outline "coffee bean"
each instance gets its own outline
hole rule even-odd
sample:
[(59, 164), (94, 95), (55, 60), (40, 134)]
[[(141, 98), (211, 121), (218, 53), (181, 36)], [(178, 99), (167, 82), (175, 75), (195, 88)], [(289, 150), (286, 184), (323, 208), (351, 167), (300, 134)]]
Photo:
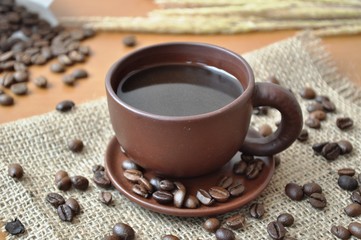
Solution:
[(321, 127), (321, 124), (319, 120), (315, 118), (308, 117), (305, 122), (305, 125), (311, 128), (318, 129)]
[(178, 240), (180, 239), (176, 236), (172, 235), (164, 235), (164, 237), (163, 235), (161, 239), (164, 240)]
[(84, 146), (83, 142), (79, 139), (73, 139), (68, 142), (68, 149), (73, 152), (76, 153), (78, 153), (82, 151), (84, 147)]
[(304, 193), (302, 189), (302, 187), (295, 183), (288, 183), (285, 187), (285, 194), (291, 199), (297, 201), (301, 201), (303, 199)]
[(322, 193), (322, 189), (320, 185), (316, 183), (312, 182), (304, 184), (302, 188), (305, 195), (309, 196), (314, 193)]
[(340, 154), (346, 154), (351, 153), (353, 149), (353, 145), (347, 140), (341, 140), (337, 142), (337, 143), (340, 148), (341, 152)]
[(361, 239), (361, 223), (356, 222), (352, 222), (348, 225), (348, 229), (351, 234), (357, 238)]
[(112, 194), (109, 192), (102, 192), (104, 191), (100, 192), (99, 197), (98, 197), (100, 201), (101, 202), (106, 205), (110, 205), (112, 202)]
[(272, 127), (268, 124), (262, 124), (259, 128), (258, 130), (261, 135), (261, 136), (266, 137), (272, 134), (273, 132)]
[(352, 203), (350, 204), (344, 208), (345, 213), (349, 216), (352, 217), (357, 217), (361, 215), (361, 205), (357, 203)]
[(67, 55), (63, 54), (64, 55), (59, 55), (58, 58), (59, 63), (65, 66), (70, 66), (74, 64), (74, 63)]
[(38, 53), (34, 54), (31, 58), (31, 63), (35, 65), (44, 65), (47, 61), (47, 60), (42, 54)]
[(257, 177), (258, 177), (259, 174), (261, 169), (259, 167), (256, 161), (253, 162), (248, 164), (246, 169), (246, 173), (245, 174), (247, 179), (253, 179)]
[(125, 159), (122, 163), (122, 168), (125, 170), (133, 169), (137, 170), (141, 170), (140, 166), (139, 166), (135, 163), (129, 159)]
[(128, 36), (124, 36), (122, 40), (122, 42), (125, 46), (129, 47), (133, 47), (136, 46), (137, 42), (136, 37), (133, 35), (126, 35)]
[(177, 181), (174, 182), (175, 188), (177, 190), (179, 190), (186, 191), (186, 187), (181, 182)]
[(242, 161), (245, 161), (243, 162), (249, 163), (254, 161), (254, 157), (255, 156), (251, 155), (244, 154), (242, 152), (241, 157)]
[(165, 179), (166, 180), (162, 180), (160, 181), (160, 185), (159, 185), (161, 190), (167, 191), (171, 191), (174, 190), (175, 186), (173, 182), (169, 180)]
[(302, 129), (302, 130), (298, 137), (297, 138), (298, 141), (303, 142), (307, 141), (309, 136), (307, 129)]
[(312, 148), (314, 152), (318, 155), (322, 153), (322, 148), (323, 150), (324, 146), (328, 144), (330, 142), (320, 142), (322, 143), (317, 143), (312, 145)]
[(323, 105), (320, 103), (312, 103), (308, 105), (307, 108), (306, 108), (309, 113), (311, 113), (318, 110), (323, 110)]
[(96, 164), (98, 165), (93, 165), (92, 168), (92, 172), (94, 173), (98, 171), (105, 171), (105, 170), (104, 166), (100, 165)]
[(232, 185), (233, 181), (233, 178), (230, 176), (222, 176), (220, 180), (218, 181), (217, 186), (224, 188), (227, 188)]
[(265, 106), (261, 106), (257, 107), (254, 107), (253, 110), (253, 114), (256, 115), (260, 116), (263, 115), (267, 115), (268, 113), (268, 111), (269, 107)]
[(63, 64), (59, 63), (54, 63), (50, 65), (50, 68), (51, 72), (56, 73), (61, 73), (65, 72), (65, 66)]
[(227, 218), (225, 221), (226, 226), (230, 227), (228, 228), (236, 229), (243, 228), (245, 225), (245, 218), (244, 216), (240, 214), (237, 214)]
[(331, 233), (338, 238), (341, 239), (345, 240), (350, 238), (351, 234), (349, 231), (349, 230), (342, 226), (337, 226), (333, 225), (331, 228)]
[(351, 177), (355, 175), (356, 171), (355, 173), (355, 169), (351, 168), (343, 168), (341, 169), (340, 169), (337, 171), (339, 176), (342, 175), (346, 175), (351, 176)]
[(73, 86), (75, 84), (76, 78), (74, 76), (70, 75), (64, 75), (62, 79), (62, 82), (67, 85), (69, 86)]
[(351, 128), (353, 125), (353, 120), (351, 118), (347, 117), (342, 117), (344, 118), (337, 118), (336, 123), (337, 127), (342, 130), (346, 130)]
[(71, 222), (73, 220), (74, 214), (74, 213), (68, 205), (64, 204), (59, 206), (58, 205), (57, 212), (59, 217), (62, 221), (66, 221)]
[(58, 206), (63, 204), (65, 203), (65, 199), (60, 194), (56, 193), (48, 193), (46, 197), (46, 201), (50, 203), (53, 207), (58, 208)]
[(209, 193), (213, 199), (214, 199), (218, 202), (225, 202), (229, 199), (230, 195), (230, 193), (224, 188), (216, 186), (209, 188)]
[(74, 70), (71, 74), (75, 79), (80, 79), (87, 78), (88, 76), (88, 72), (84, 69), (78, 69)]
[(132, 191), (136, 194), (145, 198), (148, 198), (149, 196), (149, 191), (148, 193), (147, 189), (143, 188), (145, 187), (139, 184), (134, 184), (132, 187)]
[(65, 177), (69, 177), (68, 173), (67, 172), (63, 170), (60, 170), (56, 172), (55, 177), (55, 182), (59, 181), (60, 180)]
[(361, 204), (361, 193), (358, 191), (354, 191), (351, 195), (350, 199), (351, 199), (352, 202), (359, 204)]
[(23, 95), (27, 94), (28, 90), (27, 84), (25, 83), (15, 83), (17, 84), (12, 84), (10, 88), (12, 92), (16, 95)]
[(352, 177), (345, 175), (340, 175), (338, 179), (338, 184), (341, 188), (345, 190), (352, 191), (356, 190), (358, 186), (358, 183), (356, 179)]
[(144, 190), (145, 188), (148, 193), (152, 193), (153, 191), (153, 187), (147, 179), (143, 176), (139, 178), (138, 181), (138, 185), (139, 183), (142, 187), (143, 185)]
[(12, 51), (7, 51), (7, 52), (0, 54), (0, 62), (4, 62), (8, 60), (10, 60), (14, 58), (14, 52)]
[(231, 230), (224, 228), (219, 228), (215, 233), (216, 239), (219, 240), (235, 240), (236, 238), (235, 239), (235, 234)]
[(87, 190), (88, 186), (89, 186), (89, 182), (88, 179), (82, 176), (78, 175), (79, 176), (72, 176), (71, 179), (72, 185), (77, 189), (83, 191)]
[(207, 231), (213, 233), (217, 231), (221, 225), (220, 221), (216, 218), (208, 218), (203, 224), (203, 228)]
[(13, 164), (9, 164), (8, 169), (8, 175), (13, 178), (19, 179), (22, 178), (22, 177), (24, 173), (23, 169), (21, 165), (17, 163), (11, 163)]
[(199, 189), (196, 194), (197, 199), (204, 205), (208, 206), (213, 204), (214, 202), (214, 200), (208, 192), (203, 189)]
[(324, 95), (317, 95), (315, 99), (316, 102), (321, 103), (325, 101), (330, 101), (330, 98), (328, 96)]
[(287, 213), (284, 213), (280, 214), (277, 218), (277, 222), (281, 223), (283, 226), (288, 227), (292, 226), (294, 222), (294, 218), (291, 214)]
[(80, 53), (86, 56), (89, 56), (91, 53), (90, 47), (86, 46), (79, 46), (78, 50), (79, 52)]
[(195, 209), (199, 207), (200, 203), (198, 199), (194, 196), (193, 195), (189, 195), (188, 198), (187, 196), (184, 202), (184, 206), (189, 209)]
[(245, 186), (240, 182), (237, 182), (228, 187), (228, 189), (227, 189), (232, 197), (237, 197), (243, 194), (245, 190)]
[(249, 165), (245, 162), (241, 160), (241, 161), (238, 162), (234, 164), (233, 169), (233, 173), (237, 175), (242, 175), (246, 173), (247, 165)]
[(173, 194), (174, 198), (173, 196), (173, 202), (175, 207), (181, 208), (183, 206), (185, 199), (186, 191), (178, 189), (179, 190), (176, 190)]
[(81, 63), (85, 61), (85, 56), (81, 53), (78, 51), (75, 50), (71, 51), (68, 55), (71, 60), (75, 63)]
[(6, 88), (12, 87), (11, 86), (15, 81), (13, 73), (7, 72), (5, 72), (0, 78), (0, 85), (4, 86)]
[(325, 206), (326, 208), (327, 202), (325, 196), (321, 193), (314, 193), (309, 196), (309, 202), (314, 208), (323, 209)]
[(322, 110), (316, 110), (312, 112), (311, 112), (309, 116), (310, 118), (314, 118), (319, 120), (321, 121), (326, 120), (327, 116), (325, 112)]
[(46, 88), (48, 84), (48, 81), (46, 77), (43, 76), (39, 76), (35, 78), (34, 77), (33, 82), (37, 87), (42, 88)]
[(138, 181), (143, 175), (144, 174), (140, 171), (135, 169), (128, 169), (130, 170), (125, 170), (123, 174), (126, 179), (132, 182), (138, 182)]
[(260, 218), (264, 215), (265, 212), (264, 205), (260, 203), (253, 203), (250, 207), (249, 212), (252, 217), (255, 218), (259, 219)]
[(274, 222), (270, 222), (267, 226), (267, 231), (269, 235), (272, 239), (282, 239), (284, 238), (286, 233), (286, 229), (284, 227), (281, 223), (277, 221), (272, 221)]
[(128, 240), (133, 240), (135, 237), (135, 233), (133, 229), (133, 228), (128, 225), (124, 223), (117, 223), (113, 226), (113, 230), (112, 231), (114, 235), (121, 239)]
[(10, 96), (6, 94), (1, 94), (0, 97), (0, 105), (5, 106), (12, 106), (14, 103), (14, 101), (13, 97)]
[(278, 79), (274, 76), (269, 76), (271, 77), (268, 77), (267, 81), (271, 83), (279, 85), (280, 83)]
[(25, 228), (24, 226), (18, 218), (14, 218), (16, 219), (13, 221), (7, 222), (5, 225), (5, 230), (12, 235), (17, 235), (21, 234), (25, 232)]
[(327, 112), (335, 112), (336, 108), (336, 106), (330, 101), (324, 100), (326, 101), (322, 101), (323, 109)]
[(56, 105), (56, 110), (62, 112), (67, 112), (73, 109), (71, 108), (74, 108), (75, 104), (73, 101), (69, 100), (65, 100), (61, 102)]
[(110, 180), (106, 174), (105, 171), (95, 171), (92, 179), (95, 184), (100, 187), (104, 188), (108, 188), (112, 186)]
[(168, 204), (172, 202), (173, 202), (173, 194), (170, 193), (166, 191), (160, 190), (156, 191), (152, 194), (152, 196), (158, 203), (163, 204)]
[(55, 182), (56, 186), (59, 190), (66, 191), (70, 189), (72, 184), (71, 179), (68, 177), (64, 177), (59, 180)]
[(300, 95), (301, 97), (305, 99), (314, 99), (316, 96), (316, 94), (315, 90), (309, 87), (305, 87), (301, 90)]
[(16, 82), (21, 83), (19, 82), (24, 82), (28, 81), (28, 77), (29, 77), (28, 73), (25, 71), (16, 71), (13, 76), (14, 76), (15, 83)]
[(160, 182), (162, 180), (158, 177), (152, 177), (150, 180), (150, 184), (152, 185), (155, 190), (161, 190), (160, 187)]
[(338, 144), (333, 142), (327, 144), (322, 148), (321, 155), (328, 160), (333, 160), (337, 159), (341, 152), (341, 150)]
[(75, 215), (79, 214), (80, 212), (80, 206), (77, 200), (73, 198), (68, 198), (65, 202), (66, 205), (72, 210)]

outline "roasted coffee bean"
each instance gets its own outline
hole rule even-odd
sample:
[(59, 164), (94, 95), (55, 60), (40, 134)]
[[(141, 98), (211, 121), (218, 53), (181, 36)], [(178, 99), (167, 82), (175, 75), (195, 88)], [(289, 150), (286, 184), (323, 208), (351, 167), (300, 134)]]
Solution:
[(90, 47), (86, 46), (81, 46), (83, 45), (79, 46), (78, 50), (79, 52), (80, 53), (86, 56), (89, 56), (91, 52)]
[(14, 218), (16, 219), (13, 221), (7, 222), (5, 225), (5, 230), (12, 235), (17, 235), (21, 234), (25, 232), (25, 228), (24, 226), (18, 218)]
[(257, 158), (255, 159), (256, 167), (259, 171), (262, 171), (264, 164), (264, 163), (260, 158)]
[(152, 177), (150, 180), (150, 184), (152, 185), (155, 190), (161, 190), (160, 187), (160, 182), (162, 180), (158, 177)]
[(309, 136), (307, 129), (302, 129), (302, 130), (298, 137), (297, 138), (298, 141), (303, 142), (307, 141)]
[(316, 102), (321, 103), (325, 101), (330, 101), (330, 98), (328, 96), (322, 95), (317, 95), (315, 99)]
[(361, 204), (361, 193), (358, 191), (354, 191), (351, 195), (350, 200), (351, 198), (352, 202), (359, 204)]
[(340, 154), (346, 154), (351, 153), (353, 149), (353, 145), (347, 140), (341, 140), (337, 142), (337, 143), (340, 148), (341, 152)]
[(13, 97), (10, 96), (6, 94), (1, 94), (0, 97), (0, 105), (5, 106), (12, 106), (14, 103), (14, 101)]
[(145, 187), (139, 184), (134, 184), (132, 187), (132, 191), (136, 194), (145, 198), (148, 198), (149, 196), (149, 191), (148, 193), (147, 189), (143, 188)]
[(320, 185), (316, 183), (312, 182), (304, 184), (302, 188), (305, 195), (309, 196), (314, 193), (322, 193), (322, 189)]
[(285, 192), (288, 197), (293, 200), (297, 201), (301, 201), (303, 199), (304, 193), (302, 189), (302, 187), (295, 183), (288, 183), (285, 188)]
[(42, 88), (46, 88), (48, 84), (48, 81), (46, 77), (43, 76), (39, 76), (35, 78), (34, 77), (33, 82), (37, 87)]
[(142, 185), (148, 192), (148, 193), (152, 193), (153, 191), (153, 187), (147, 179), (143, 176), (138, 179), (138, 184)]
[(268, 77), (267, 81), (274, 84), (280, 85), (280, 83), (278, 79), (274, 76), (269, 76), (271, 77)]
[(258, 130), (261, 135), (261, 136), (266, 137), (272, 134), (273, 132), (272, 127), (268, 124), (262, 124), (258, 129)]
[(126, 179), (130, 181), (135, 183), (139, 181), (138, 180), (142, 177), (143, 177), (143, 173), (141, 171), (134, 169), (128, 169), (130, 170), (125, 170), (123, 174)]
[(323, 110), (323, 105), (320, 103), (312, 103), (308, 105), (307, 108), (306, 108), (309, 113), (311, 113), (318, 110)]
[(225, 202), (229, 199), (230, 195), (230, 194), (227, 190), (227, 189), (220, 187), (216, 186), (209, 188), (209, 191), (208, 191), (212, 198), (216, 200), (218, 202)]
[(44, 65), (47, 61), (47, 60), (42, 54), (38, 53), (31, 56), (31, 63), (35, 65)]
[(173, 194), (172, 194), (169, 192), (161, 190), (157, 190), (159, 191), (155, 191), (152, 195), (152, 196), (158, 203), (163, 204), (168, 204), (172, 202), (173, 202)]
[(93, 174), (94, 173), (98, 171), (105, 171), (105, 170), (104, 166), (100, 165), (93, 165), (92, 170)]
[(67, 85), (69, 86), (73, 86), (74, 85), (76, 80), (74, 76), (70, 75), (64, 75), (62, 79), (62, 82)]
[(69, 141), (67, 145), (68, 145), (68, 149), (73, 152), (76, 153), (78, 153), (82, 151), (84, 147), (84, 145), (82, 141), (83, 140), (77, 139), (73, 139)]
[(257, 177), (258, 177), (258, 176), (260, 172), (260, 170), (256, 161), (253, 162), (248, 164), (246, 169), (246, 173), (245, 174), (247, 179), (253, 179)]
[(48, 193), (46, 197), (46, 201), (50, 203), (53, 207), (58, 208), (58, 206), (63, 204), (65, 203), (65, 199), (60, 194), (56, 193)]
[(75, 103), (73, 101), (69, 100), (65, 100), (61, 102), (56, 105), (56, 110), (62, 112), (67, 112), (73, 109), (75, 105)]
[(342, 226), (337, 226), (333, 225), (331, 228), (331, 233), (335, 236), (340, 239), (345, 240), (350, 238), (351, 234), (349, 231), (349, 230)]
[(76, 63), (80, 63), (85, 61), (85, 56), (81, 53), (78, 51), (75, 50), (71, 51), (68, 55), (71, 60)]
[(177, 181), (174, 182), (175, 187), (175, 191), (178, 190), (186, 191), (186, 187), (181, 182)]
[(227, 188), (232, 185), (233, 181), (233, 178), (230, 176), (222, 176), (220, 180), (218, 181), (217, 186), (224, 188)]
[(66, 66), (70, 66), (74, 64), (74, 63), (67, 55), (63, 54), (63, 55), (58, 56), (58, 62), (63, 65)]
[(140, 166), (135, 163), (129, 159), (125, 159), (122, 163), (122, 168), (125, 170), (133, 169), (137, 170), (141, 170)]
[(309, 87), (305, 87), (301, 90), (300, 95), (301, 97), (305, 99), (314, 99), (316, 97), (316, 93), (314, 89)]
[(264, 205), (260, 203), (255, 203), (251, 204), (251, 205), (249, 209), (249, 212), (252, 217), (255, 218), (259, 219), (260, 218), (264, 215), (265, 212)]
[(219, 240), (235, 240), (236, 238), (235, 239), (235, 234), (231, 230), (224, 228), (219, 228), (215, 233), (216, 239)]
[(65, 72), (65, 66), (63, 64), (59, 63), (54, 63), (50, 65), (50, 68), (51, 72), (56, 73), (61, 73)]
[(179, 190), (175, 190), (173, 194), (173, 202), (174, 206), (179, 208), (183, 207), (184, 201), (185, 201), (186, 191), (182, 189), (177, 189)]
[(283, 224), (277, 221), (272, 221), (274, 222), (270, 222), (267, 226), (267, 231), (269, 235), (272, 239), (282, 239), (284, 238), (286, 233), (286, 229), (284, 228)]
[(113, 230), (112, 231), (114, 235), (121, 239), (128, 240), (133, 240), (135, 237), (135, 233), (133, 229), (133, 228), (128, 225), (124, 223), (117, 223), (113, 226)]
[(66, 191), (70, 189), (72, 184), (71, 179), (68, 177), (64, 177), (59, 180), (55, 182), (56, 185), (59, 190)]
[(55, 182), (59, 181), (60, 180), (65, 177), (69, 177), (68, 173), (67, 172), (63, 170), (60, 170), (56, 172), (55, 177)]
[(128, 36), (124, 36), (122, 40), (122, 42), (125, 46), (129, 47), (133, 47), (136, 46), (137, 42), (136, 37), (133, 35), (126, 35)]
[(322, 148), (321, 155), (328, 160), (333, 160), (337, 159), (341, 152), (341, 150), (338, 144), (333, 142), (327, 144)]
[(5, 88), (9, 88), (15, 81), (13, 73), (7, 72), (5, 72), (0, 78), (0, 85), (4, 86)]
[(341, 188), (345, 190), (352, 191), (356, 190), (358, 186), (358, 183), (356, 179), (352, 177), (345, 175), (340, 175), (338, 179), (338, 184)]
[(355, 175), (356, 171), (355, 173), (355, 169), (351, 168), (343, 168), (341, 169), (340, 169), (337, 171), (339, 176), (342, 175), (346, 175), (351, 176), (351, 177)]
[(12, 92), (16, 95), (26, 95), (28, 91), (28, 88), (26, 83), (15, 83), (17, 84), (12, 84), (10, 88)]
[(0, 62), (4, 62), (10, 60), (14, 58), (14, 52), (12, 51), (7, 51), (7, 52), (0, 54)]
[(58, 205), (57, 212), (59, 217), (62, 221), (66, 221), (70, 222), (72, 221), (75, 214), (74, 213), (68, 205), (64, 204), (59, 206)]
[(89, 186), (89, 182), (88, 179), (82, 176), (78, 175), (79, 176), (72, 176), (71, 179), (72, 185), (77, 189), (83, 191), (87, 190), (88, 186)]
[(105, 171), (96, 171), (95, 173), (94, 171), (93, 179), (92, 179), (95, 184), (100, 187), (104, 188), (108, 188), (112, 186), (110, 180), (106, 174)]
[(22, 178), (22, 177), (24, 173), (23, 169), (21, 165), (17, 163), (11, 163), (13, 164), (9, 164), (8, 169), (8, 175), (13, 178), (19, 179)]
[(208, 218), (203, 224), (203, 228), (207, 231), (213, 233), (217, 231), (221, 225), (220, 221), (216, 218)]
[(351, 118), (347, 117), (342, 117), (344, 118), (337, 118), (336, 123), (337, 127), (342, 130), (346, 130), (351, 128), (353, 125), (353, 120)]
[(357, 217), (361, 215), (361, 205), (357, 203), (352, 203), (350, 204), (344, 208), (345, 213), (349, 216), (352, 217)]
[(164, 240), (178, 240), (180, 239), (176, 236), (172, 235), (164, 235), (164, 237), (163, 235), (161, 239)]
[(249, 163), (254, 161), (254, 156), (253, 155), (241, 154), (241, 158), (244, 162)]
[(322, 101), (323, 109), (327, 112), (335, 112), (336, 108), (336, 106), (330, 101), (324, 100), (326, 101)]
[(72, 210), (75, 215), (79, 214), (80, 212), (80, 206), (77, 200), (73, 198), (68, 198), (65, 202), (66, 205)]
[(314, 118), (319, 120), (322, 121), (326, 120), (327, 116), (325, 112), (322, 110), (318, 110), (311, 112), (309, 115), (310, 118)]
[(84, 69), (76, 69), (70, 74), (76, 79), (80, 79), (87, 78), (88, 76), (88, 72)]
[(357, 222), (352, 222), (348, 225), (348, 229), (351, 234), (355, 237), (361, 239), (361, 223)]
[(318, 155), (322, 153), (322, 148), (323, 150), (324, 146), (328, 144), (330, 142), (320, 142), (322, 143), (317, 143), (312, 145), (312, 148), (315, 154), (316, 153)]
[(315, 118), (308, 117), (305, 122), (305, 125), (311, 128), (318, 129), (322, 126), (321, 125), (320, 120), (319, 120)]
[(237, 175), (242, 175), (246, 173), (247, 165), (249, 165), (245, 162), (241, 160), (241, 161), (238, 162), (234, 164), (233, 169), (233, 173)]
[(236, 214), (226, 219), (225, 222), (226, 226), (230, 227), (228, 228), (236, 229), (243, 228), (245, 225), (245, 217), (241, 214)]
[(199, 189), (196, 194), (197, 199), (204, 205), (208, 206), (213, 204), (214, 203), (214, 199), (211, 196), (207, 191), (203, 189)]
[(110, 205), (112, 202), (112, 194), (109, 192), (102, 192), (104, 191), (100, 192), (98, 199), (101, 200), (99, 201), (106, 205)]
[(14, 76), (14, 78), (15, 82), (21, 83), (19, 82), (24, 82), (28, 81), (29, 76), (27, 72), (25, 71), (16, 71), (13, 76)]
[(267, 115), (268, 113), (268, 111), (269, 107), (265, 106), (260, 106), (258, 107), (254, 107), (253, 110), (253, 114), (255, 115), (259, 115), (259, 116), (263, 115)]
[(322, 193), (314, 193), (309, 196), (309, 203), (315, 208), (322, 209), (327, 206), (327, 201), (325, 197)]
[(288, 227), (292, 226), (294, 222), (294, 218), (291, 214), (287, 213), (284, 213), (280, 214), (277, 218), (277, 222), (281, 223), (283, 226)]
[(184, 202), (184, 207), (185, 207), (189, 209), (195, 209), (199, 207), (200, 203), (198, 199), (194, 196), (193, 195), (189, 195), (188, 198), (187, 196)]
[(243, 194), (245, 190), (245, 186), (240, 182), (234, 182), (232, 185), (227, 188), (227, 189), (232, 197), (237, 197)]
[(171, 191), (175, 189), (175, 186), (173, 182), (169, 180), (165, 179), (166, 180), (161, 180), (160, 183), (160, 189), (166, 191)]

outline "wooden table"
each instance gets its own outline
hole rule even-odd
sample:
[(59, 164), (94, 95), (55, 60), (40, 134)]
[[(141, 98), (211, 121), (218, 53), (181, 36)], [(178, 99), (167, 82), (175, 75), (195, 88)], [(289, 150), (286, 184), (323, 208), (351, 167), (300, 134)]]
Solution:
[[(50, 82), (50, 87), (47, 89), (38, 89), (31, 83), (29, 83), (29, 94), (26, 96), (15, 97), (15, 105), (11, 107), (0, 107), (0, 123), (7, 122), (48, 112), (54, 109), (56, 104), (61, 101), (67, 99), (73, 100), (77, 104), (83, 103), (100, 97), (105, 96), (104, 81), (107, 71), (114, 62), (125, 54), (135, 49), (122, 46), (122, 38), (129, 33), (100, 33), (95, 37), (85, 41), (84, 44), (88, 45), (93, 49), (93, 54), (86, 63), (77, 65), (67, 70), (67, 72), (71, 72), (73, 68), (84, 68), (88, 70), (90, 74), (89, 79), (81, 80), (73, 87), (66, 86), (61, 82), (62, 75), (51, 73), (49, 69), (49, 65), (31, 67), (31, 77), (35, 77), (39, 75), (47, 76)], [(205, 36), (185, 35), (135, 34), (138, 40), (137, 48), (156, 43), (174, 41), (191, 41), (204, 42), (219, 45), (239, 53), (243, 53), (260, 48), (277, 41), (293, 36), (296, 31), (280, 31), (276, 32), (260, 32), (244, 34), (230, 35), (209, 35)], [(94, 16), (98, 15), (109, 16), (135, 16), (144, 15), (150, 10), (156, 7), (151, 0), (107, 0), (105, 5), (100, 5), (98, 1), (89, 1), (85, 5), (83, 1), (61, 0), (55, 0), (51, 8), (56, 16), (70, 16), (83, 15)], [(323, 39), (326, 47), (342, 74), (346, 75), (352, 81), (361, 87), (361, 35), (355, 36), (342, 36)]]

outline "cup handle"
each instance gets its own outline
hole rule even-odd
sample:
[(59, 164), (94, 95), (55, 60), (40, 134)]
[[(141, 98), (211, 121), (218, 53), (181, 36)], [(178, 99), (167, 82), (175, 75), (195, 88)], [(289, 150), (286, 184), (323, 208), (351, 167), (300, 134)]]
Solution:
[(252, 100), (253, 107), (264, 106), (269, 106), (278, 110), (281, 114), (281, 122), (277, 130), (269, 136), (260, 138), (254, 138), (247, 136), (240, 150), (245, 153), (253, 155), (259, 155), (263, 156), (276, 154), (284, 150), (294, 142), (301, 132), (303, 125), (303, 121), (302, 112), (297, 100), (290, 91), (276, 84), (270, 83), (256, 83)]

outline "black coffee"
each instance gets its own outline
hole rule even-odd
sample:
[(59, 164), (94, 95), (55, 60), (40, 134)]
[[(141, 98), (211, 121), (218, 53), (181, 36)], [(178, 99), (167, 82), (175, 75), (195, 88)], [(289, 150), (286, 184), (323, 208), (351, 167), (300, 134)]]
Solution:
[(117, 95), (126, 103), (140, 110), (155, 114), (167, 116), (184, 116), (195, 115), (210, 112), (218, 109), (228, 104), (242, 94), (242, 86), (236, 78), (222, 70), (212, 67), (196, 64), (191, 64), (185, 63), (183, 64), (178, 64), (158, 65), (135, 71), (126, 76), (117, 89)]

